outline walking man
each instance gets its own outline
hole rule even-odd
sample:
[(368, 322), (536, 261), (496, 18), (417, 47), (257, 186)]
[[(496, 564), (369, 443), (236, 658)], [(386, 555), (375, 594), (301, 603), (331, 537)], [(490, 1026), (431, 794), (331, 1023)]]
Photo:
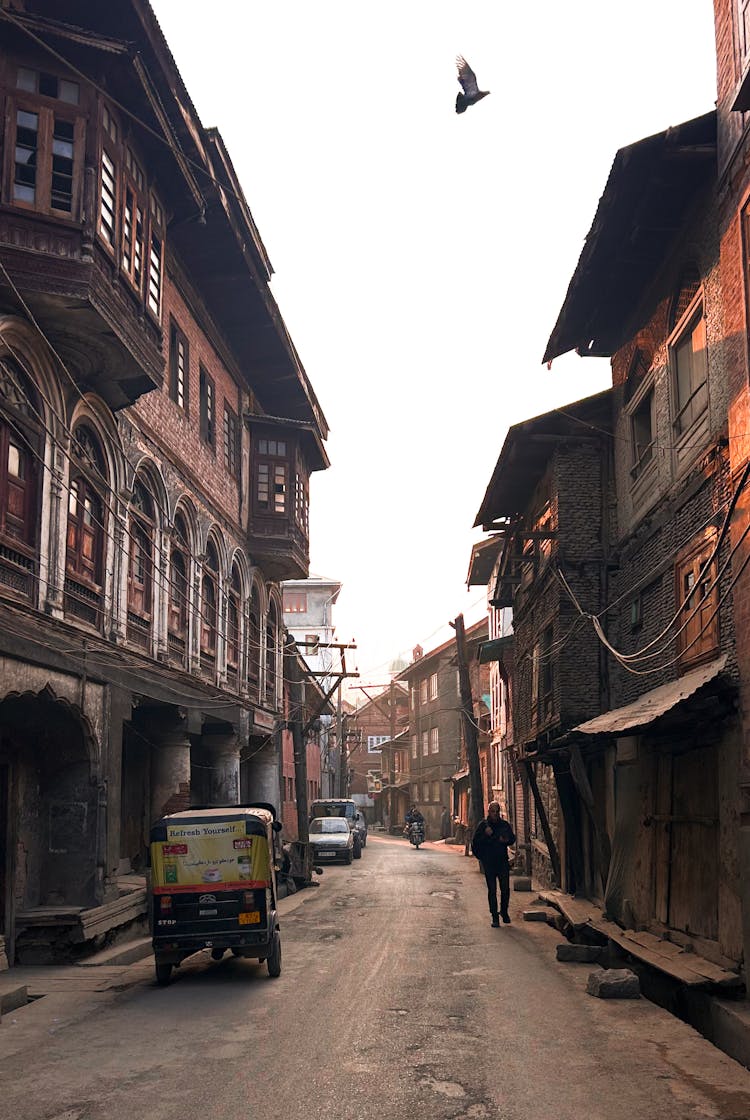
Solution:
[(500, 915), (506, 924), (511, 923), (508, 909), (510, 893), (508, 847), (515, 843), (515, 835), (509, 822), (501, 816), (500, 806), (497, 801), (492, 801), (488, 806), (487, 817), (479, 822), (472, 839), (471, 849), (474, 856), (480, 861), (487, 884), (489, 909), (491, 914), (493, 927), (500, 927), (497, 897), (497, 885), (498, 879), (500, 884)]

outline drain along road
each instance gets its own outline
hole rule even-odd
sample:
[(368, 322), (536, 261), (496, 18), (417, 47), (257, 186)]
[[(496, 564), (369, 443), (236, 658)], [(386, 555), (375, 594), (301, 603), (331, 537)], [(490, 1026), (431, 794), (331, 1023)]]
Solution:
[[(147, 960), (140, 965), (139, 981), (124, 992), (87, 996), (86, 1015), (57, 1014), (57, 1026), (42, 1018), (44, 999), (3, 1019), (0, 1029), (0, 1117), (11, 1120), (251, 1120), (258, 1118), (369, 1120), (678, 1120), (750, 1119), (750, 1074), (679, 1021), (645, 1000), (605, 1002), (584, 994), (589, 966), (557, 964), (553, 953), (560, 936), (548, 926), (521, 922), (515, 915), (534, 896), (516, 894), (512, 900), (513, 925), (491, 929), (483, 882), (474, 862), (439, 845), (414, 851), (400, 840), (371, 837), (362, 859), (350, 867), (326, 867), (321, 886), (282, 902), (283, 969), (281, 979), (269, 979), (264, 967), (230, 958), (215, 963), (201, 955), (182, 965), (169, 988), (156, 988)], [(36, 1014), (42, 1024), (37, 1038), (22, 1018)]]

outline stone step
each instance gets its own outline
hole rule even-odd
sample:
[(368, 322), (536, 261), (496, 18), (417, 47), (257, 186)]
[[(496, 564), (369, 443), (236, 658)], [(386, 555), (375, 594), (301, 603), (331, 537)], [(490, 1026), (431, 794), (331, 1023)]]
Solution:
[(522, 911), (522, 917), (524, 921), (531, 922), (549, 922), (553, 915), (548, 910), (542, 909), (530, 909)]
[(127, 965), (143, 959), (152, 953), (152, 942), (150, 937), (144, 937), (136, 940), (128, 941), (101, 951), (78, 962), (78, 967), (89, 967), (123, 965)]

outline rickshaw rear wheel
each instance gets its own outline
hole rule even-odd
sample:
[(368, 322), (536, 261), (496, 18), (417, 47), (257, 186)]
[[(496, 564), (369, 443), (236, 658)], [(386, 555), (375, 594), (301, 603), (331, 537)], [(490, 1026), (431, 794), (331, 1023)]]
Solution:
[(156, 980), (159, 985), (164, 986), (168, 984), (170, 980), (173, 967), (172, 963), (168, 963), (156, 961), (155, 964)]
[(281, 955), (281, 941), (278, 929), (273, 936), (271, 952), (266, 959), (267, 968), (270, 977), (275, 978), (279, 977), (281, 973), (281, 966), (282, 962)]

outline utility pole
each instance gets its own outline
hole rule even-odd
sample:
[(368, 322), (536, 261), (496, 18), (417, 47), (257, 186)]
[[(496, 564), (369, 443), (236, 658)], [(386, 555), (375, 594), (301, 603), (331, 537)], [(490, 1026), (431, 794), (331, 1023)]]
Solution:
[[(392, 747), (388, 753), (391, 760), (387, 782), (389, 788), (388, 793), (389, 813), (388, 811), (389, 828), (394, 822), (394, 809), (395, 793), (393, 786), (395, 783), (395, 748)], [(389, 710), (390, 724), (389, 728), (391, 743), (392, 744), (396, 734), (395, 684), (392, 677), (390, 681), (389, 698)]]
[(337, 696), (337, 739), (339, 747), (339, 797), (346, 797), (346, 768), (347, 764), (343, 722), (341, 689), (339, 685)]
[(464, 620), (461, 613), (456, 620), (450, 624), (456, 631), (457, 658), (461, 699), (461, 710), (463, 721), (468, 765), (469, 769), (471, 802), (469, 814), (469, 829), (471, 833), (482, 816), (484, 798), (481, 781), (477, 727), (475, 722), (470, 677), (466, 659)]
[(307, 787), (307, 766), (306, 747), (303, 732), (304, 713), (303, 708), (303, 688), (296, 643), (289, 633), (285, 630), (284, 661), (285, 676), (289, 684), (289, 710), (287, 723), (292, 735), (294, 758), (298, 840), (304, 844), (309, 843)]

